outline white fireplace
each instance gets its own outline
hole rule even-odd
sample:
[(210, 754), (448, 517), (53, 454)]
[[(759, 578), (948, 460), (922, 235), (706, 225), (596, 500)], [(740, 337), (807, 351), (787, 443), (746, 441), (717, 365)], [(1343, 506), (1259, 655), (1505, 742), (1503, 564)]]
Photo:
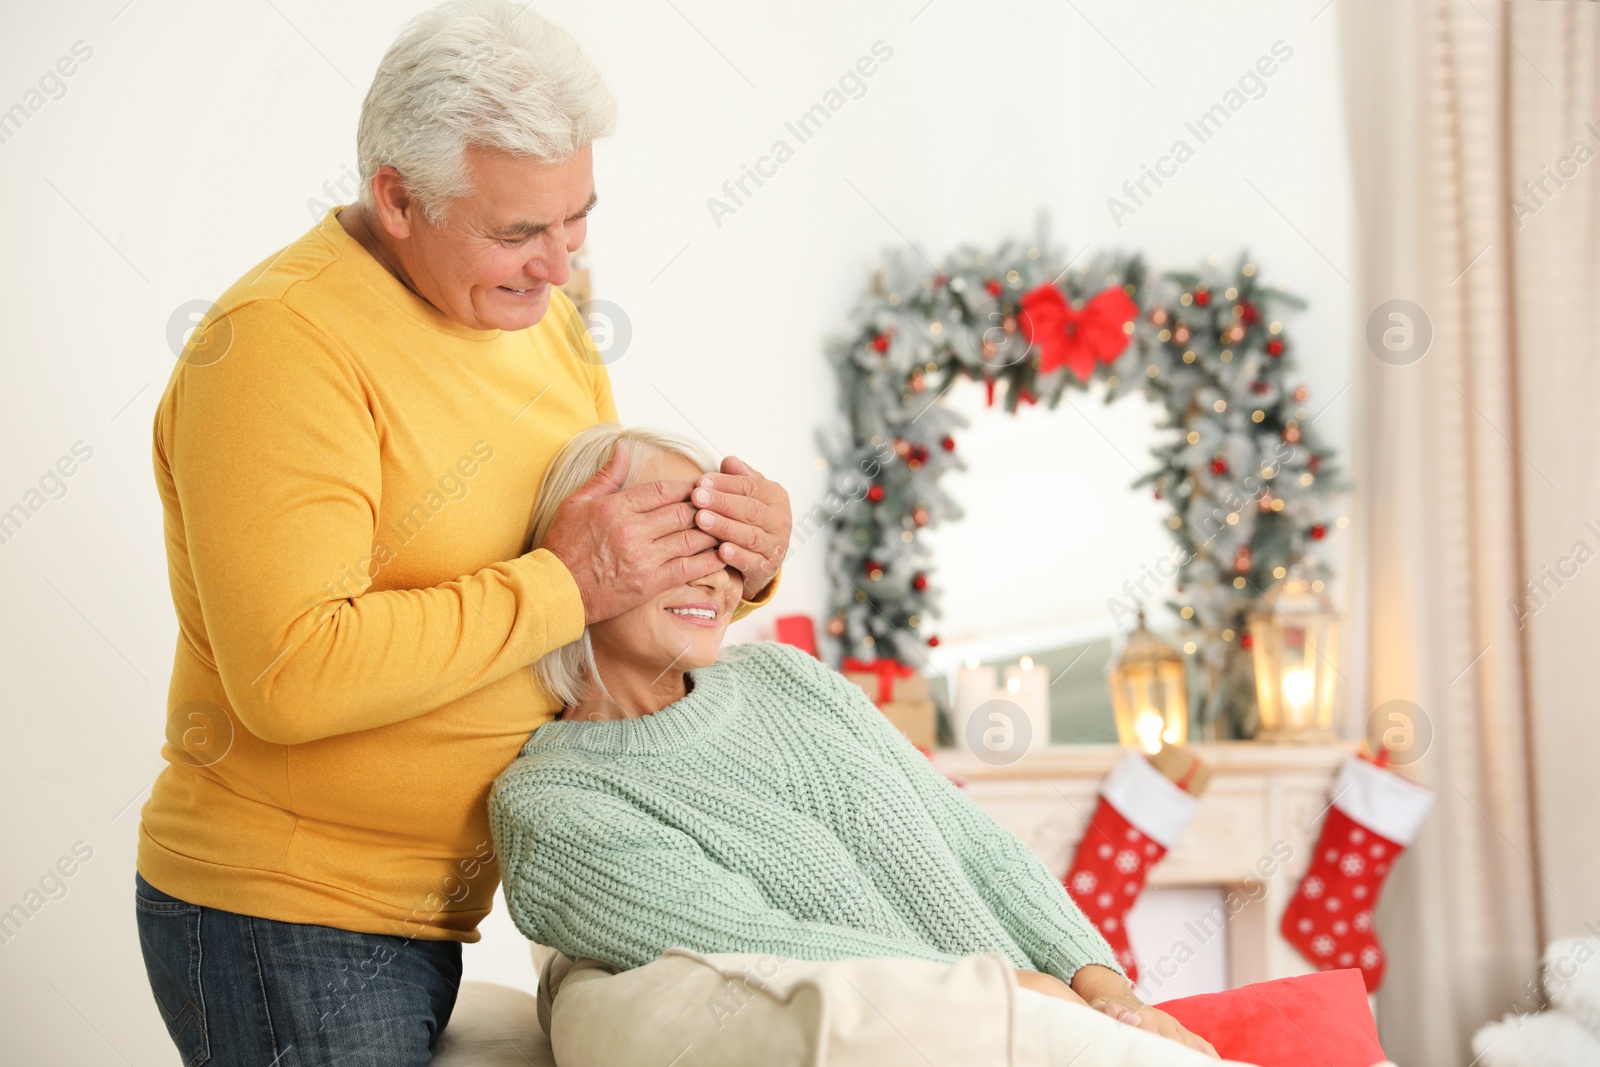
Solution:
[[(1306, 973), (1314, 969), (1276, 932), (1279, 920), (1309, 862), (1337, 770), (1355, 744), (1293, 746), (1230, 742), (1192, 745), (1192, 749), (1215, 772), (1183, 840), (1150, 872), (1149, 888), (1210, 887), (1219, 890), (1208, 903), (1186, 893), (1164, 927), (1180, 933), (1157, 940), (1178, 950), (1139, 958), (1144, 990), (1156, 1001), (1174, 994), (1169, 981), (1188, 957), (1185, 951), (1214, 959), (1219, 937), (1226, 950), (1226, 987)], [(967, 783), (965, 791), (997, 821), (1025, 841), (1057, 877), (1063, 875), (1098, 800), (1098, 786), (1124, 752), (1117, 745), (1057, 745), (1029, 753), (1010, 765), (993, 765), (977, 756), (948, 749), (934, 754), (938, 767)]]

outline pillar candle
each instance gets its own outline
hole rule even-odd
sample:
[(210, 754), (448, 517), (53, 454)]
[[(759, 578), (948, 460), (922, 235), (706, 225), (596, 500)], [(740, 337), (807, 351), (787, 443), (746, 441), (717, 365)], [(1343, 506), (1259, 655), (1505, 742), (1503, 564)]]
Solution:
[(968, 722), (976, 708), (997, 696), (997, 672), (993, 666), (980, 666), (976, 660), (968, 660), (966, 665), (959, 673), (956, 681), (951, 724), (956, 748), (965, 751), (971, 751), (966, 735)]
[(1050, 743), (1050, 710), (1048, 670), (1035, 665), (1030, 657), (1024, 656), (1019, 664), (1007, 667), (1005, 675), (1007, 692), (1003, 695), (1015, 701), (1027, 715), (1031, 729), (1029, 752), (1047, 747)]

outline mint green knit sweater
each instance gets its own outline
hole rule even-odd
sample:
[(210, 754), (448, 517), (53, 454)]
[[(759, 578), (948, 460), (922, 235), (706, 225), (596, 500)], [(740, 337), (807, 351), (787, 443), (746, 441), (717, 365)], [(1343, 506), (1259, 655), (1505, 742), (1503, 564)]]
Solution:
[(975, 805), (890, 725), (860, 690), (805, 653), (780, 644), (730, 647), (718, 664), (691, 672), (692, 692), (659, 712), (630, 721), (554, 721), (537, 730), (492, 788), (491, 822), (511, 916), (525, 936), (574, 957), (590, 957), (626, 969), (650, 963), (673, 945), (704, 952), (748, 952), (811, 960), (900, 956), (949, 963), (966, 954), (997, 950), (1017, 966), (1067, 979), (1090, 962), (1121, 971), (1110, 948), (1031, 851)]

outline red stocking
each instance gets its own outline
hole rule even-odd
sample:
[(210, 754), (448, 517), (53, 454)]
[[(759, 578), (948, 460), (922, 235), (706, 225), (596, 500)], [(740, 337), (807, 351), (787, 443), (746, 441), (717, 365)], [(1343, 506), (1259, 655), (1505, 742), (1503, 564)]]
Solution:
[(1306, 873), (1282, 917), (1280, 934), (1320, 970), (1359, 966), (1369, 993), (1379, 987), (1385, 970), (1385, 958), (1374, 927), (1373, 908), (1395, 858), (1411, 843), (1433, 802), (1433, 792), (1362, 758), (1347, 759), (1334, 786), (1333, 800)]
[(1127, 751), (1102, 784), (1100, 801), (1079, 844), (1071, 867), (1063, 880), (1070, 895), (1111, 946), (1130, 981), (1137, 981), (1138, 974), (1124, 922), (1145, 884), (1148, 872), (1180, 839), (1200, 801), (1170, 780), (1137, 751)]

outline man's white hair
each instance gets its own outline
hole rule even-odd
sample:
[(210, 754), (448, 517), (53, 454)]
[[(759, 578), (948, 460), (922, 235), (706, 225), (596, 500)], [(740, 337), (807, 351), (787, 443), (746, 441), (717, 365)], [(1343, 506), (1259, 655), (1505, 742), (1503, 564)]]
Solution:
[(587, 145), (615, 130), (617, 102), (575, 40), (565, 31), (533, 11), (504, 0), (449, 0), (409, 21), (382, 59), (362, 107), (357, 136), (362, 206), (372, 211), (371, 177), (385, 164), (396, 168), (431, 223), (440, 224), (450, 200), (473, 192), (463, 153), (469, 143), (553, 164), (565, 162)]

